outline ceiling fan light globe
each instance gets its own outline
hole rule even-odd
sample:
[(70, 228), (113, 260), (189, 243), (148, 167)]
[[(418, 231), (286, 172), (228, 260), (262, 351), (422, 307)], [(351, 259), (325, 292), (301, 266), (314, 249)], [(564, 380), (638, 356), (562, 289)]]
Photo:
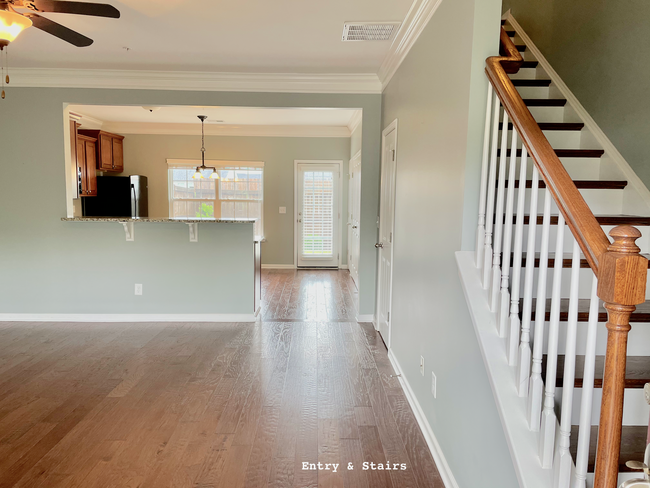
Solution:
[[(0, 10), (0, 43), (4, 44), (7, 43), (12, 42), (23, 30), (32, 26), (32, 20), (17, 13), (6, 10)], [(1, 42), (5, 40), (5, 43)]]
[(210, 176), (210, 179), (219, 179), (219, 177), (218, 170), (217, 172), (216, 170), (212, 172)]

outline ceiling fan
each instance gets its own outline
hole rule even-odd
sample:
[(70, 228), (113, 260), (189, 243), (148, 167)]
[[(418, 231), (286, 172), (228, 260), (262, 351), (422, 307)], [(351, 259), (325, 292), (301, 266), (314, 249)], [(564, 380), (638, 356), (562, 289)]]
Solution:
[(35, 27), (75, 46), (80, 47), (91, 46), (93, 40), (71, 29), (38, 14), (41, 13), (56, 13), (73, 14), (111, 18), (119, 18), (121, 12), (111, 5), (107, 4), (59, 0), (0, 0), (0, 51), (9, 44), (23, 30), (33, 25)]

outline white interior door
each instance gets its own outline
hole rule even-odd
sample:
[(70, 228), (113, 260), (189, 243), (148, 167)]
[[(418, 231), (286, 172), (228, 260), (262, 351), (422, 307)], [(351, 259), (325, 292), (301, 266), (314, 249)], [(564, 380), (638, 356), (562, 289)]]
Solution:
[(392, 256), (394, 221), (396, 158), (397, 127), (396, 119), (382, 132), (382, 156), (380, 202), (379, 240), (376, 246), (379, 252), (378, 271), (378, 288), (376, 317), (377, 327), (388, 348), (390, 345), (390, 334), (391, 322), (390, 318), (392, 283)]
[(340, 228), (339, 193), (340, 165), (336, 163), (297, 163), (297, 197), (296, 214), (297, 248), (297, 267), (339, 267), (339, 240)]
[(360, 202), (361, 190), (361, 156), (359, 152), (350, 162), (349, 166), (348, 205), (348, 223), (348, 266), (350, 275), (358, 289), (359, 288), (358, 275), (358, 271), (360, 252)]

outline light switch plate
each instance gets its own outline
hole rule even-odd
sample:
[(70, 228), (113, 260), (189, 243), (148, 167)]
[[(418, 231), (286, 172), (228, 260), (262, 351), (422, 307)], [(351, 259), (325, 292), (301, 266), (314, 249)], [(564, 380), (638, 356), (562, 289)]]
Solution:
[(143, 285), (141, 284), (135, 284), (135, 295), (142, 295), (143, 293)]
[(279, 213), (282, 214), (286, 214), (286, 207), (279, 207)]

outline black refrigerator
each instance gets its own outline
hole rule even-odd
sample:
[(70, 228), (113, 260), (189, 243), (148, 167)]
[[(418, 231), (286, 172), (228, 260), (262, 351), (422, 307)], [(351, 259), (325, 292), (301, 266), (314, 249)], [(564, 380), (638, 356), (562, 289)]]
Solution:
[(130, 176), (97, 176), (97, 196), (82, 198), (82, 209), (84, 217), (148, 217), (148, 185), (146, 176), (134, 175)]

